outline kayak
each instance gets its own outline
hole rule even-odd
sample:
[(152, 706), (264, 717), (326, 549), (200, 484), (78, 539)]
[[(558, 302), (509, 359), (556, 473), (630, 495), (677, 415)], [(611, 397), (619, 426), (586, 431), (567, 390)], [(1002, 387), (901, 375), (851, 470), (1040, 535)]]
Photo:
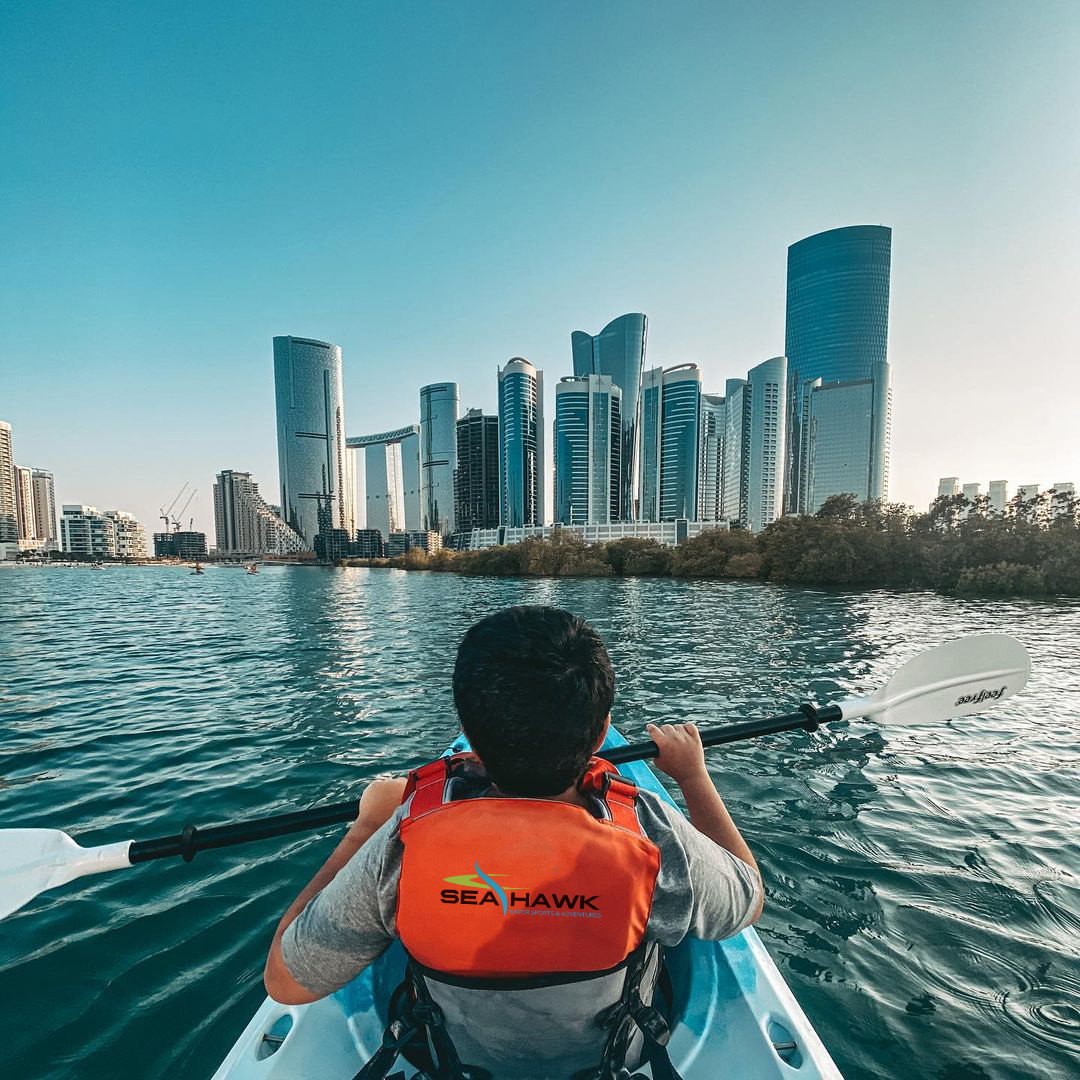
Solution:
[[(689, 938), (665, 953), (673, 987), (673, 1011), (668, 1049), (672, 1063), (684, 1080), (842, 1080), (840, 1073), (752, 927), (722, 942), (707, 942)], [(405, 956), (397, 942), (367, 970), (333, 996), (308, 1005), (287, 1007), (267, 998), (213, 1076), (213, 1080), (351, 1080), (382, 1043), (390, 996), (403, 977)], [(674, 803), (645, 761), (622, 764), (619, 771), (638, 786)], [(625, 739), (611, 727), (603, 748), (627, 745)], [(401, 1057), (393, 1068), (409, 1078), (417, 1074)], [(446, 752), (455, 753), (469, 749), (462, 735)]]

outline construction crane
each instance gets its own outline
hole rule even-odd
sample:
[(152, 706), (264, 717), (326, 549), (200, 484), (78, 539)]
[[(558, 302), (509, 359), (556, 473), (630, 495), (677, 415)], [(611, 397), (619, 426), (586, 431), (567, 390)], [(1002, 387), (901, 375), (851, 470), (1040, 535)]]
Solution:
[(185, 482), (183, 486), (174, 498), (167, 508), (159, 508), (160, 512), (160, 517), (164, 525), (164, 531), (167, 533), (170, 527), (170, 514), (173, 508), (189, 486), (189, 482)]
[(198, 489), (193, 489), (179, 512), (173, 519), (173, 526), (175, 532), (180, 530), (182, 516), (197, 493)]

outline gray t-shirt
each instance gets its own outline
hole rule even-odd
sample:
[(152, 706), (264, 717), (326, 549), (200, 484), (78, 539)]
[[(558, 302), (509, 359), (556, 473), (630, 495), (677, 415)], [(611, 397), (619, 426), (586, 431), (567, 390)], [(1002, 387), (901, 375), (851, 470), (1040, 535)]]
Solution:
[[(488, 992), (431, 984), (432, 993), (447, 1014), (447, 1024), (464, 1061), (486, 1066), (500, 1076), (561, 1076), (594, 1061), (598, 1034), (594, 1019), (604, 1004), (617, 999), (622, 977), (617, 975), (606, 988), (591, 983), (577, 984), (587, 996), (588, 1009), (574, 1005), (566, 987)], [(292, 976), (313, 994), (324, 996), (338, 990), (376, 960), (395, 938), (397, 897), (403, 850), (399, 827), (404, 810), (400, 807), (287, 929), (281, 941), (282, 956)], [(645, 940), (672, 947), (688, 936), (717, 941), (736, 934), (748, 925), (761, 897), (761, 880), (751, 867), (695, 829), (677, 809), (653, 793), (641, 791), (636, 808), (643, 832), (660, 848), (660, 864)], [(510, 1042), (492, 1046), (495, 1032), (507, 1033)], [(528, 1046), (523, 1048), (521, 1021), (527, 1018)], [(576, 1016), (581, 1022), (577, 1033), (568, 1027)], [(471, 1035), (482, 1029), (484, 1038), (474, 1044)], [(549, 1010), (548, 998), (559, 1003)]]

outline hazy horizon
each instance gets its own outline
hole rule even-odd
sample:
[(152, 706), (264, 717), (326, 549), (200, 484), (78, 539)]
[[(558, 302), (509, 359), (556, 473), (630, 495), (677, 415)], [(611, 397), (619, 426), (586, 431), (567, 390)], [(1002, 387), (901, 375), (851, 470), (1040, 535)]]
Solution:
[(890, 499), (925, 507), (945, 474), (965, 482), (1080, 483), (1080, 448), (1070, 425), (1078, 395), (1080, 251), (1080, 9), (1070, 3), (913, 5), (832, 4), (813, 11), (787, 4), (586, 7), (564, 4), (510, 11), (494, 6), (372, 8), (277, 3), (170, 7), (60, 3), (0, 7), (0, 221), (5, 239), (0, 284), (6, 346), (0, 352), (0, 418), (13, 424), (16, 463), (53, 470), (58, 500), (133, 511), (149, 532), (184, 481), (199, 489), (195, 523), (213, 538), (212, 481), (222, 467), (252, 471), (268, 501), (278, 501), (271, 337), (282, 333), (331, 341), (343, 347), (347, 428), (354, 436), (416, 422), (421, 384), (457, 380), (463, 406), (495, 411), (497, 367), (520, 354), (546, 372), (549, 424), (557, 378), (572, 373), (570, 335), (634, 310), (649, 316), (648, 365), (698, 362), (708, 393), (783, 350), (787, 245), (831, 227), (882, 223), (894, 229), (890, 333), (894, 404)]

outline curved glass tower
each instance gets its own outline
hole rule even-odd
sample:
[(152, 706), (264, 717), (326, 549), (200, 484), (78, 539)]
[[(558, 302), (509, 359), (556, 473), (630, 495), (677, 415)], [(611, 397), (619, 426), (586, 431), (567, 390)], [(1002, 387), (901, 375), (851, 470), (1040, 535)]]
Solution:
[[(822, 385), (873, 380), (874, 426), (867, 439), (865, 498), (887, 498), (890, 398), (888, 385), (876, 385), (890, 377), (887, 356), (891, 258), (891, 229), (877, 224), (836, 228), (801, 240), (788, 248), (786, 354), (788, 359), (787, 448), (785, 468), (785, 509), (791, 512), (809, 512), (810, 417), (808, 385), (820, 379)], [(819, 505), (828, 494), (842, 493), (824, 490), (821, 473), (814, 501)], [(833, 429), (844, 439), (842, 417), (833, 416)], [(862, 463), (841, 471), (860, 471)], [(833, 456), (845, 456), (838, 446)], [(857, 411), (865, 411), (860, 397)]]
[(644, 368), (647, 333), (647, 317), (640, 313), (629, 313), (615, 319), (594, 336), (577, 330), (571, 334), (574, 375), (580, 378), (592, 374), (609, 376), (621, 392), (621, 506), (616, 520), (629, 522), (636, 519), (634, 497), (637, 490), (639, 396)]
[(455, 531), (454, 494), (454, 478), (457, 465), (457, 437), (456, 430), (459, 408), (458, 383), (449, 382), (427, 385), (420, 389), (421, 488), (422, 530), (437, 532), (445, 536)]
[(273, 339), (281, 508), (282, 518), (299, 534), (309, 551), (319, 530), (319, 509), (330, 518), (334, 527), (347, 529), (351, 534), (355, 527), (350, 456), (346, 446), (343, 398), (341, 347), (320, 341), (282, 335)]
[(499, 388), (500, 526), (517, 527), (543, 524), (544, 508), (544, 455), (543, 376), (526, 358), (514, 357), (498, 372)]

